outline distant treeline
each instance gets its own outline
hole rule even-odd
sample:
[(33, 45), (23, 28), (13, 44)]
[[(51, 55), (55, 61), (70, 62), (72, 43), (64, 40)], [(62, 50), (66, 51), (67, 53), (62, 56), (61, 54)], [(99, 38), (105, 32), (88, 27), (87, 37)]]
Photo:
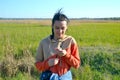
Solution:
[(51, 20), (51, 18), (0, 18), (0, 20)]
[[(69, 18), (72, 20), (120, 20), (120, 17), (110, 17), (108, 18)], [(0, 20), (51, 20), (51, 18), (0, 18)]]
[(70, 18), (73, 20), (120, 20), (120, 17), (111, 17), (109, 18)]

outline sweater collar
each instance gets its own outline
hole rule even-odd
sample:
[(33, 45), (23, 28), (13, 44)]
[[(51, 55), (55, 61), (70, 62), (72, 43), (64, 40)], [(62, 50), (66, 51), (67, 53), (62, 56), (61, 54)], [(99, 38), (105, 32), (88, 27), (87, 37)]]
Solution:
[(54, 43), (55, 42), (61, 42), (67, 39), (68, 37), (66, 34), (65, 37), (61, 39), (51, 39), (49, 35), (49, 40)]

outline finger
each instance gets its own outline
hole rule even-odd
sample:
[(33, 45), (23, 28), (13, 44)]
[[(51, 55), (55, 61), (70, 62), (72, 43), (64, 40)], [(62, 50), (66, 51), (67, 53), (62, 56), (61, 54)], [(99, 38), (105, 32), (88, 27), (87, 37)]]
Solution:
[(63, 49), (59, 48), (55, 48), (55, 50), (61, 51)]

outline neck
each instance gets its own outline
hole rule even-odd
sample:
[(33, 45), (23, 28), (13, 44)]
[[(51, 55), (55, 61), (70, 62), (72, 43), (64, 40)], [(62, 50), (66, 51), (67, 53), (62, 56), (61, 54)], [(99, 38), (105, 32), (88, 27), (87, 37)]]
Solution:
[(61, 40), (65, 38), (66, 36), (67, 35), (62, 36), (64, 37), (58, 38), (54, 36), (54, 40)]

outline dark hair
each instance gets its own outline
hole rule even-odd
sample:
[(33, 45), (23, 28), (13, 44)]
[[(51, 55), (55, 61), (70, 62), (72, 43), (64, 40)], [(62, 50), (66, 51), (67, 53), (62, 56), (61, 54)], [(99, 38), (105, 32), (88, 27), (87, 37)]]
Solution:
[(68, 17), (64, 14), (63, 14), (61, 10), (63, 10), (61, 9), (59, 10), (58, 11), (58, 12), (54, 14), (52, 21), (52, 32), (51, 39), (55, 38), (54, 37), (54, 33), (53, 26), (56, 20), (57, 21), (67, 21), (65, 22), (69, 23), (69, 21)]

